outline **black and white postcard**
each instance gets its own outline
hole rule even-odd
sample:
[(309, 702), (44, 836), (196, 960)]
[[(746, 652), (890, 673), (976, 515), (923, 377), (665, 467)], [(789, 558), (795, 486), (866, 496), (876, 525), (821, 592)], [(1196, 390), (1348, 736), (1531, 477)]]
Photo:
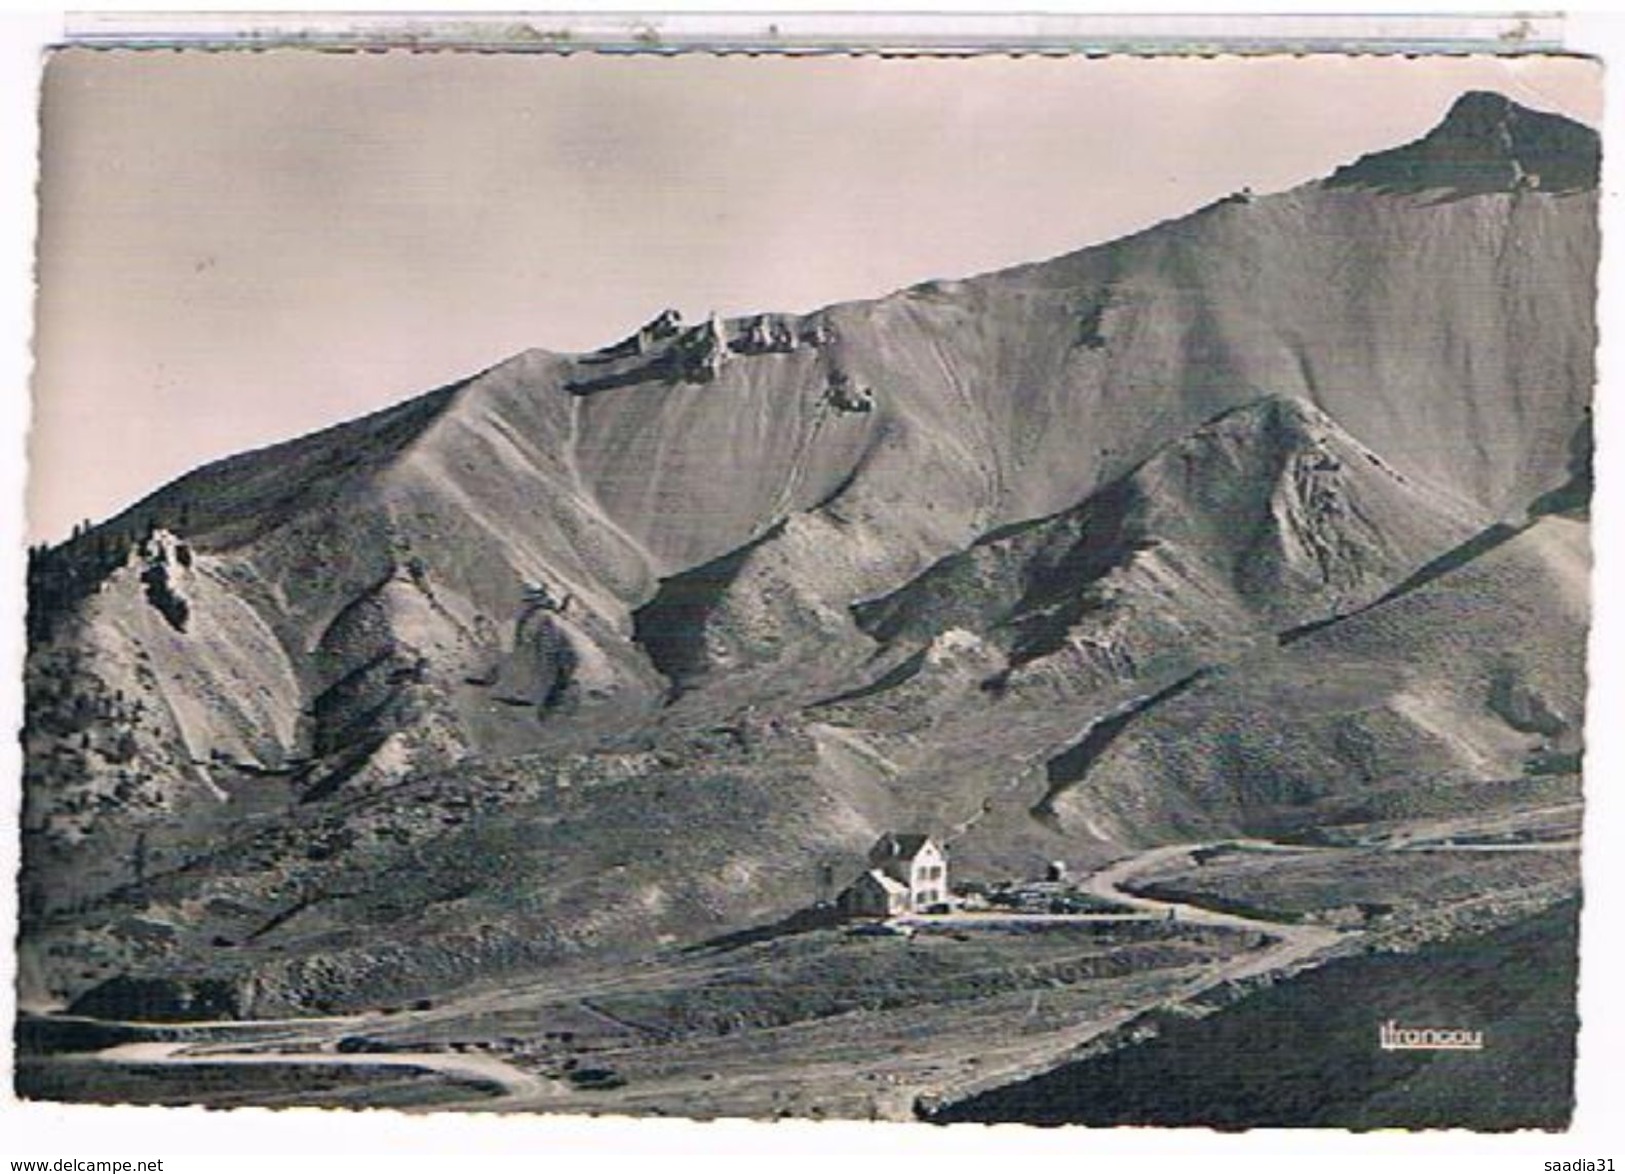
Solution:
[(1049, 1125), (1565, 1130), (1573, 1114), (1598, 265), (1601, 65), (1587, 56), (942, 56), (62, 50), (45, 69), (29, 507), (15, 1088), (23, 1099), (96, 1104)]

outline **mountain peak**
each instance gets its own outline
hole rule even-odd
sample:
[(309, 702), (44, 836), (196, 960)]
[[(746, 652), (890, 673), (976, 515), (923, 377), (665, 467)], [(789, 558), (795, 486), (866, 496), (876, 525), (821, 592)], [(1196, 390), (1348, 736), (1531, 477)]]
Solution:
[(1331, 175), (1328, 186), (1361, 186), (1396, 192), (1443, 190), (1465, 195), (1532, 189), (1559, 193), (1596, 188), (1600, 170), (1600, 139), (1595, 131), (1564, 116), (1530, 109), (1496, 91), (1469, 91), (1455, 100), (1442, 122), (1422, 138), (1400, 147), (1367, 155)]
[(1521, 110), (1527, 113), (1535, 113), (1514, 102), (1504, 94), (1497, 91), (1474, 90), (1464, 93), (1453, 103), (1441, 127), (1457, 124), (1468, 124), (1483, 120), (1497, 121), (1506, 119), (1515, 111)]

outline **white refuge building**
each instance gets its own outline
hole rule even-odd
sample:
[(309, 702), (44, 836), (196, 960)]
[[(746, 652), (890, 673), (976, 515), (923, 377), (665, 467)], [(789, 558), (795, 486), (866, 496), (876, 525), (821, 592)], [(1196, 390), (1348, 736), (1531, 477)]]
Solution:
[(870, 850), (868, 857), (869, 868), (840, 894), (837, 905), (848, 916), (886, 917), (923, 911), (948, 901), (947, 857), (928, 835), (887, 833)]

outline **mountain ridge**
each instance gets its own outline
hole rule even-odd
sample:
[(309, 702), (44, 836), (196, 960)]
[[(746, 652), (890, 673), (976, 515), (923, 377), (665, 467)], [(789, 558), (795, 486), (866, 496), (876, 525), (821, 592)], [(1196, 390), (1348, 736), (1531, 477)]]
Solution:
[[(1197, 821), (1198, 805), (1158, 764), (1134, 761), (1137, 732), (1211, 693), (1204, 682), (1135, 717), (1102, 776), (1119, 780), (1099, 803), (1051, 786), (1039, 769), (1099, 719), (1200, 672), (1217, 681), (1270, 673), (1279, 632), (1357, 611), (1474, 534), (1568, 486), (1593, 378), (1596, 194), (1566, 185), (1591, 164), (1592, 132), (1467, 95), (1431, 135), (1281, 194), (1233, 197), (1127, 237), (1049, 260), (814, 311), (687, 323), (667, 314), (595, 354), (525, 351), (461, 382), (318, 434), (203, 467), (63, 545), (31, 556), (25, 855), (29, 926), (72, 926), (73, 908), (127, 908), (137, 841), (175, 864), (198, 858), (198, 893), (275, 905), (292, 873), (353, 866), (338, 887), (371, 885), (404, 866), (389, 835), (295, 868), (296, 839), (272, 839), (266, 872), (238, 875), (200, 846), (222, 826), (306, 828), (324, 810), (395, 828), (373, 806), (425, 779), (503, 780), (508, 763), (572, 763), (616, 781), (612, 811), (576, 810), (574, 838), (537, 831), (559, 860), (522, 853), (536, 876), (586, 877), (625, 851), (613, 838), (660, 822), (660, 779), (702, 796), (711, 753), (749, 818), (717, 812), (712, 841), (635, 867), (659, 901), (613, 918), (620, 935), (680, 934), (786, 908), (813, 859), (896, 825), (955, 829), (970, 867), (1096, 854)], [(1539, 735), (1478, 723), (1484, 745), (1449, 768), (1500, 772)], [(1571, 721), (1576, 669), (1546, 663), (1520, 689)], [(1274, 795), (1222, 806), (1227, 829), (1286, 820)], [(174, 906), (164, 913), (192, 963), (214, 957)], [(401, 814), (398, 834), (428, 853), (441, 825)], [(776, 801), (788, 804), (772, 862), (749, 819), (773, 821)], [(769, 878), (747, 897), (724, 891), (733, 866)], [(1485, 665), (1508, 651), (1482, 624), (1470, 638)], [(1484, 165), (1506, 149), (1539, 184)], [(1465, 159), (1475, 190), (1432, 184)], [(525, 800), (523, 819), (549, 826), (548, 795)], [(599, 915), (568, 905), (583, 940)], [(1355, 794), (1389, 767), (1347, 775)], [(794, 803), (757, 773), (793, 780)], [(271, 936), (298, 949), (298, 919)], [(692, 856), (706, 875), (673, 879)], [(1492, 575), (1487, 600), (1516, 589)], [(1553, 556), (1571, 575), (1570, 540)]]

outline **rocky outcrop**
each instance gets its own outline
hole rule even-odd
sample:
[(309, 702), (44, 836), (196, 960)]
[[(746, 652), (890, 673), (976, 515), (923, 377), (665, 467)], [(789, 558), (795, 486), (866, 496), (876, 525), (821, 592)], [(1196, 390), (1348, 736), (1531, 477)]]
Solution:
[(1333, 186), (1371, 186), (1394, 192), (1443, 191), (1464, 195), (1530, 190), (1563, 193), (1595, 189), (1600, 175), (1600, 145), (1595, 134), (1563, 117), (1522, 107), (1500, 93), (1477, 91), (1460, 97), (1440, 126), (1412, 144), (1366, 156), (1334, 173), (1327, 183)]
[[(412, 868), (433, 856), (449, 913), (423, 930), (454, 972), (469, 899), (504, 943), (535, 930), (589, 950), (599, 931), (637, 940), (802, 897), (812, 849), (845, 851), (892, 825), (962, 827), (961, 860), (1024, 864), (1207, 827), (1277, 827), (1428, 779), (1450, 787), (1574, 761), (1583, 709), (1585, 426), (1593, 376), (1597, 145), (1591, 131), (1496, 100), (1470, 96), (1433, 135), (1292, 191), (1222, 201), (1130, 237), (1036, 264), (817, 311), (684, 325), (671, 313), (592, 355), (526, 352), (455, 385), (351, 424), (202, 469), (30, 562), (25, 887), (64, 896), (29, 924), (156, 900), (127, 866), (143, 832), (168, 873), (173, 924), (196, 924), (197, 899), (274, 906), (290, 877), (331, 866), (343, 892), (268, 934), (294, 951), (323, 952), (355, 920), (401, 915), (381, 894), (412, 889)], [(1044, 767), (1139, 697), (1164, 697), (1091, 746), (1086, 771)], [(545, 797), (528, 791), (542, 763), (592, 763)], [(444, 804), (417, 821), (398, 788), (444, 784)], [(678, 795), (715, 818), (699, 845), (669, 808)], [(835, 753), (815, 756), (793, 733), (810, 706)], [(564, 892), (616, 893), (613, 917), (585, 898), (557, 907), (541, 876)], [(506, 864), (470, 876), (464, 864), (500, 839)], [(55, 982), (82, 943), (56, 925)], [(619, 766), (632, 753), (666, 765), (630, 780)], [(659, 829), (667, 856), (627, 857)], [(249, 857), (222, 835), (261, 836)], [(715, 787), (738, 809), (711, 811)]]

